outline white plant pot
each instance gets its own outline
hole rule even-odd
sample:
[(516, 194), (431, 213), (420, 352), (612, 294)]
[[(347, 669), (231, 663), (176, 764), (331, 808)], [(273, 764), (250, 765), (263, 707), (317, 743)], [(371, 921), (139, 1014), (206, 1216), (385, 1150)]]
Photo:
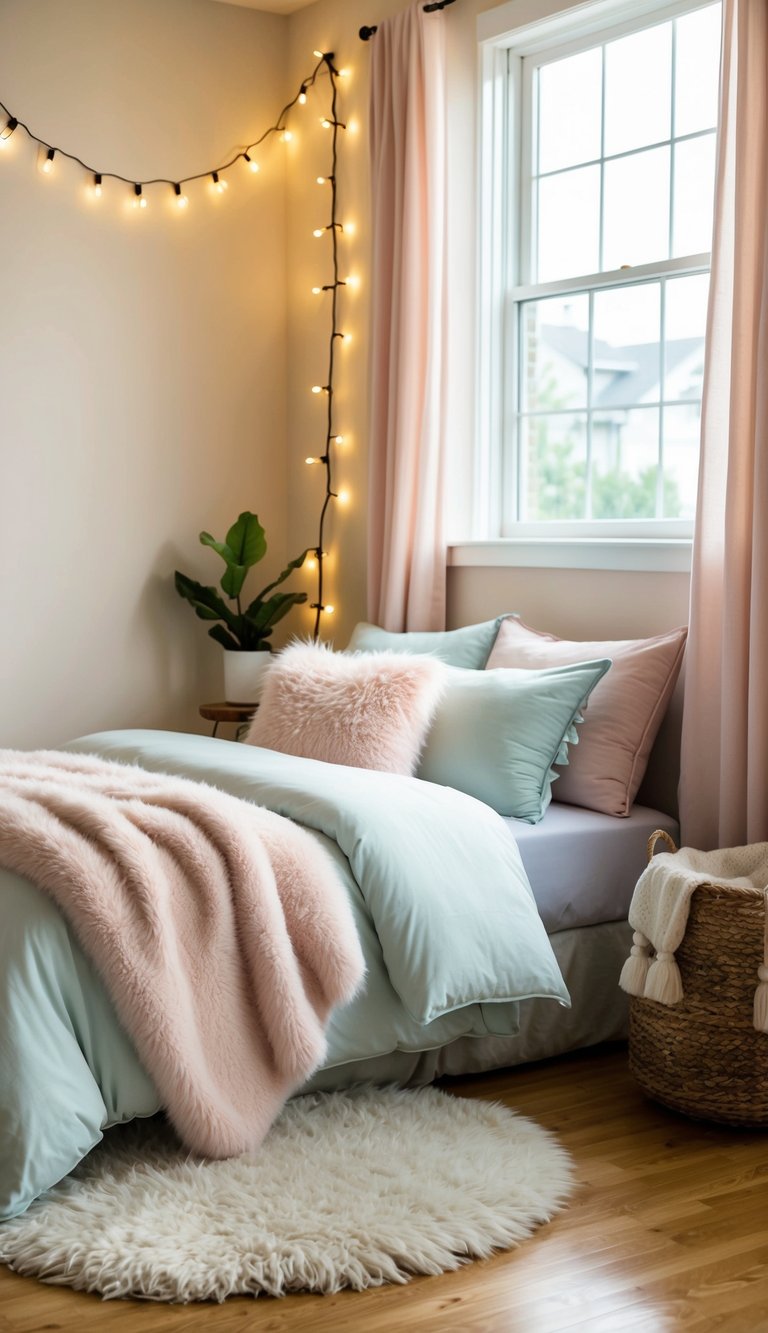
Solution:
[(273, 654), (267, 651), (241, 651), (223, 650), (225, 701), (231, 704), (259, 703), (265, 673), (273, 660)]

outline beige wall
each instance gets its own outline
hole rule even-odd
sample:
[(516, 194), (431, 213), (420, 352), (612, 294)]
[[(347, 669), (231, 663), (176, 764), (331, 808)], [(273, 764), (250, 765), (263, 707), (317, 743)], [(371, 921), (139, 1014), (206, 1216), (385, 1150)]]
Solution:
[[(329, 136), (319, 125), (325, 93), (294, 113), (295, 142), (266, 148), (256, 180), (239, 169), (223, 202), (192, 186), (186, 215), (158, 194), (142, 216), (126, 208), (123, 190), (109, 187), (98, 205), (87, 198), (81, 171), (61, 161), (49, 180), (37, 173), (32, 146), (17, 136), (0, 161), (0, 554), (3, 641), (0, 656), (0, 745), (53, 744), (70, 735), (109, 726), (200, 727), (196, 703), (222, 692), (218, 650), (171, 587), (174, 566), (213, 582), (217, 561), (196, 544), (202, 526), (220, 533), (242, 507), (257, 509), (272, 539), (266, 574), (315, 540), (323, 478), (302, 461), (324, 444), (323, 403), (309, 392), (327, 370), (327, 306), (310, 289), (329, 278), (329, 246), (310, 232), (327, 221), (328, 195), (314, 180), (328, 165)], [(322, 0), (288, 18), (198, 0), (0, 0), (0, 97), (36, 130), (98, 164), (141, 176), (190, 173), (206, 168), (260, 132), (314, 64), (313, 48), (332, 49), (351, 76), (342, 84), (341, 117), (349, 124), (339, 169), (341, 216), (357, 225), (342, 241), (343, 267), (361, 278), (360, 289), (342, 293), (343, 326), (354, 340), (340, 351), (337, 428), (348, 440), (338, 455), (337, 482), (351, 492), (348, 508), (335, 510), (328, 532), (328, 598), (338, 609), (327, 635), (341, 645), (365, 610), (367, 326), (370, 290), (366, 111), (370, 49), (357, 38), (361, 22), (378, 22), (400, 9), (405, 0)], [(462, 0), (445, 12), (450, 86), (449, 353), (450, 535), (466, 536), (472, 473), (475, 248), (476, 17), (488, 0)], [(550, 629), (569, 634), (643, 634), (685, 619), (686, 579), (681, 575), (617, 576), (571, 572), (457, 569), (449, 573), (449, 623), (463, 623), (511, 606)], [(285, 630), (310, 630), (308, 609), (287, 622)]]
[[(219, 651), (171, 587), (174, 566), (213, 582), (218, 560), (196, 543), (201, 527), (220, 534), (243, 507), (257, 509), (272, 539), (271, 570), (286, 553), (285, 416), (285, 146), (276, 142), (263, 152), (259, 178), (239, 168), (222, 203), (214, 203), (203, 186), (189, 187), (190, 208), (183, 215), (170, 204), (170, 191), (150, 192), (150, 207), (140, 215), (125, 207), (126, 187), (107, 186), (98, 204), (88, 198), (81, 169), (59, 161), (50, 179), (37, 173), (33, 146), (18, 133), (0, 160), (0, 745), (53, 744), (78, 733), (113, 726), (198, 726), (197, 702), (221, 695)], [(288, 19), (195, 0), (0, 0), (0, 98), (36, 131), (92, 162), (128, 175), (181, 175), (207, 169), (271, 123), (284, 98)]]

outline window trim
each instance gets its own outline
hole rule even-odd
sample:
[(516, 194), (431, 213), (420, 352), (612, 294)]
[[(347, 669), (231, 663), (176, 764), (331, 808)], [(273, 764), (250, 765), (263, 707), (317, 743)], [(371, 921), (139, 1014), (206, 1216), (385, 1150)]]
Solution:
[[(530, 56), (569, 54), (707, 6), (712, 0), (638, 0), (629, 7), (626, 0), (596, 0), (590, 5), (549, 0), (551, 13), (542, 17), (540, 0), (514, 0), (478, 17), (481, 105), (479, 132), (478, 382), (477, 445), (475, 452), (475, 497), (472, 538), (488, 547), (489, 534), (505, 532), (504, 496), (509, 493), (509, 467), (519, 465), (504, 447), (516, 409), (515, 394), (505, 390), (500, 363), (517, 364), (517, 316), (519, 300), (583, 290), (585, 284), (599, 288), (628, 284), (627, 269), (581, 276), (543, 284), (515, 283), (530, 245), (531, 208), (510, 209), (510, 191), (530, 175), (530, 136), (524, 135), (523, 84), (531, 78)], [(677, 520), (675, 538), (667, 538), (669, 519), (646, 520), (647, 535), (640, 536), (636, 519), (621, 525), (621, 536), (607, 531), (616, 527), (603, 520), (584, 520), (568, 525), (570, 550), (581, 543), (598, 544), (603, 553), (616, 543), (617, 567), (643, 567), (620, 559), (619, 547), (646, 541), (657, 548), (647, 567), (657, 569), (661, 546), (669, 550), (669, 540), (690, 548), (694, 522)], [(632, 268), (630, 282), (710, 270), (710, 254), (704, 253)], [(492, 538), (492, 545), (527, 543), (532, 555), (550, 540), (560, 546), (566, 538), (559, 525), (514, 522), (514, 537)], [(602, 553), (600, 564), (581, 567), (609, 568)], [(679, 552), (668, 567), (680, 568)], [(470, 545), (463, 543), (453, 549), (467, 553)]]

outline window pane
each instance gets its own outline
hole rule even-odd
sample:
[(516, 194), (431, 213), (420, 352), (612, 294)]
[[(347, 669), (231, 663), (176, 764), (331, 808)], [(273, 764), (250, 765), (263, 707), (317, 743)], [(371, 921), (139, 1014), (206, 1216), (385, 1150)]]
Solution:
[(660, 394), (660, 290), (658, 282), (595, 292), (594, 300), (593, 407), (630, 406), (645, 402), (658, 402)]
[(700, 422), (700, 402), (693, 402), (689, 405), (664, 408), (663, 439), (664, 486), (664, 517), (673, 518), (692, 519), (695, 514), (697, 489)]
[(605, 163), (605, 201), (603, 270), (610, 270), (668, 259), (669, 241), (669, 149), (663, 147)]
[(569, 276), (588, 274), (597, 271), (599, 252), (599, 205), (600, 171), (599, 166), (589, 166), (539, 180), (538, 236), (538, 280), (543, 282)]
[(659, 408), (647, 408), (624, 412), (596, 413), (593, 420), (592, 445), (592, 517), (604, 520), (653, 518), (657, 516), (657, 490), (659, 435)]
[(600, 158), (602, 60), (600, 47), (542, 66), (539, 72), (538, 172), (547, 172)]
[(671, 81), (671, 42), (672, 24), (668, 22), (607, 44), (605, 48), (605, 154), (611, 155), (665, 140), (670, 137)]
[(708, 273), (681, 278), (671, 279), (666, 283), (665, 316), (666, 367), (664, 395), (666, 399), (700, 399), (702, 391), (705, 335), (709, 281)]
[(587, 380), (589, 303), (586, 294), (526, 303), (522, 308), (523, 408), (527, 411), (550, 411), (571, 407), (587, 407)]
[(677, 21), (675, 122), (675, 135), (683, 135), (716, 126), (718, 118), (718, 98), (721, 28), (721, 6), (717, 4), (681, 17)]
[(520, 425), (522, 475), (521, 482), (521, 519), (526, 520), (584, 519), (586, 515), (586, 464), (587, 452), (586, 413), (565, 415), (522, 417)]
[(715, 157), (715, 134), (701, 137), (676, 144), (674, 200), (673, 257), (704, 252), (711, 249), (713, 213)]

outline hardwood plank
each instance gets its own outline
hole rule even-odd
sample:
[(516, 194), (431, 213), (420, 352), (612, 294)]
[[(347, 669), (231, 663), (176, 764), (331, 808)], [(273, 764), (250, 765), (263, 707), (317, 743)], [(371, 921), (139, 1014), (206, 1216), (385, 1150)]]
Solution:
[(455, 1095), (503, 1102), (554, 1131), (574, 1156), (580, 1186), (570, 1206), (519, 1249), (438, 1277), (416, 1279), (407, 1285), (328, 1297), (296, 1296), (281, 1300), (237, 1298), (220, 1305), (165, 1306), (133, 1301), (103, 1302), (97, 1297), (37, 1283), (0, 1268), (0, 1333), (101, 1333), (240, 1333), (469, 1333), (620, 1333), (624, 1330), (657, 1333), (678, 1330), (768, 1333), (768, 1135), (692, 1122), (648, 1101), (629, 1077), (624, 1049), (616, 1047), (564, 1057), (544, 1064), (467, 1079), (447, 1080), (445, 1086)]

